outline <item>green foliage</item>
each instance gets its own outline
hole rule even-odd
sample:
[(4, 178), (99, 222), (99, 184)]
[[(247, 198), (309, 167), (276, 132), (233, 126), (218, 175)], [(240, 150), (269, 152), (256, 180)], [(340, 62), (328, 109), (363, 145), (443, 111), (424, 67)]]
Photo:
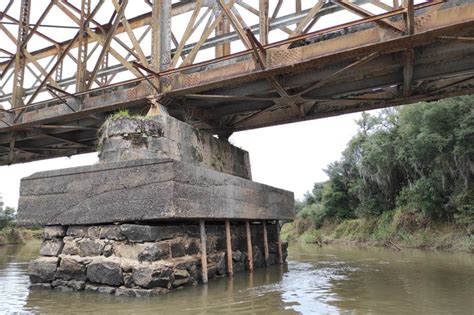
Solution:
[(11, 207), (7, 207), (3, 209), (3, 207), (0, 207), (0, 229), (2, 229), (12, 224), (12, 223), (16, 218), (16, 213), (15, 209)]
[(111, 120), (123, 118), (146, 119), (154, 119), (150, 116), (145, 116), (137, 114), (130, 113), (129, 109), (120, 109), (112, 113), (108, 118), (108, 120)]
[[(326, 222), (341, 223), (335, 233), (349, 235), (351, 230), (356, 231), (357, 238), (365, 238), (372, 232), (375, 239), (382, 242), (397, 236), (401, 238), (405, 237), (404, 229), (409, 232), (414, 227), (424, 226), (429, 222), (449, 222), (464, 226), (471, 230), (474, 229), (473, 185), (474, 127), (474, 96), (467, 96), (383, 110), (376, 115), (364, 113), (358, 121), (359, 131), (349, 143), (340, 160), (330, 164), (325, 171), (330, 179), (324, 183), (316, 183), (312, 191), (307, 193), (303, 201), (297, 204), (298, 218), (305, 221), (305, 226), (310, 226), (308, 219), (316, 229)], [(415, 241), (420, 244), (424, 244), (423, 236)]]
[(305, 243), (316, 243), (321, 244), (322, 242), (322, 235), (320, 231), (316, 230), (309, 230), (305, 232), (300, 236), (299, 240)]
[(295, 236), (296, 233), (294, 231), (294, 223), (287, 223), (283, 225), (280, 232), (281, 239), (285, 241), (291, 241), (295, 240), (296, 237)]
[(326, 220), (326, 215), (325, 208), (320, 204), (312, 204), (303, 208), (298, 214), (300, 218), (305, 219), (310, 219), (317, 229), (323, 225), (325, 218)]
[(110, 115), (109, 119), (127, 118), (133, 117), (132, 116), (128, 109), (121, 109), (117, 111)]
[(7, 227), (0, 230), (0, 245), (13, 244), (23, 244), (25, 241), (24, 235), (23, 231), (18, 229), (14, 227)]

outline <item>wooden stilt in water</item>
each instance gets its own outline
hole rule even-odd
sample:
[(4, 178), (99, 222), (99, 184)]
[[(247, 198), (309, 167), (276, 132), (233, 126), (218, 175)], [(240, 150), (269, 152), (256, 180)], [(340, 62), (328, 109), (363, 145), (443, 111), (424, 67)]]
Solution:
[(253, 261), (253, 255), (252, 244), (251, 235), (250, 222), (248, 221), (246, 221), (246, 227), (247, 245), (247, 250), (248, 260), (249, 270), (252, 271), (254, 270)]
[(230, 221), (225, 219), (226, 244), (227, 256), (227, 268), (228, 274), (229, 276), (233, 276), (233, 270), (232, 251), (232, 243), (230, 225)]
[(205, 222), (204, 220), (200, 220), (200, 228), (201, 248), (201, 256), (202, 276), (202, 280), (204, 284), (208, 283), (208, 278), (207, 257), (207, 239), (205, 227)]
[(282, 247), (280, 231), (280, 227), (279, 220), (276, 220), (277, 237), (278, 255), (279, 260), (279, 264), (283, 264), (283, 256)]
[(263, 222), (263, 229), (264, 247), (264, 255), (266, 266), (269, 266), (269, 249), (268, 242), (267, 227), (265, 219)]

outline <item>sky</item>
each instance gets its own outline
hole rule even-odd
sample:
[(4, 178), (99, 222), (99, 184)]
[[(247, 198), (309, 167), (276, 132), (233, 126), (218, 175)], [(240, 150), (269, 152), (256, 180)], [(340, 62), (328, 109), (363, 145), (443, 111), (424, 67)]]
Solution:
[[(248, 151), (250, 155), (253, 176), (253, 180), (258, 182), (295, 192), (295, 198), (302, 198), (305, 192), (312, 190), (313, 183), (327, 180), (324, 170), (329, 163), (338, 160), (347, 143), (356, 132), (357, 128), (355, 121), (361, 114), (349, 114), (341, 116), (285, 125), (235, 133), (230, 139), (231, 143)], [(0, 167), (0, 193), (5, 204), (16, 208), (18, 203), (20, 179), (39, 171), (94, 164), (98, 160), (96, 154), (86, 154), (65, 158), (61, 158), (15, 165)], [(343, 11), (323, 17), (315, 24), (311, 30), (321, 29), (359, 18), (354, 14)], [(179, 38), (180, 32), (184, 32), (186, 21), (173, 20), (173, 30)], [(281, 11), (282, 16), (292, 11), (292, 1), (284, 1)], [(59, 24), (68, 22), (59, 14), (53, 14), (55, 20), (45, 21), (51, 24)], [(269, 40), (274, 41), (285, 38), (280, 31), (271, 31)], [(249, 24), (258, 23), (258, 18), (248, 13), (241, 12)], [(128, 12), (135, 15), (140, 13), (139, 9), (147, 9), (142, 6), (127, 7)], [(8, 38), (2, 38), (0, 33), (0, 44), (10, 47), (0, 47), (14, 51), (14, 44), (6, 45)], [(376, 13), (384, 12), (379, 8), (367, 3), (364, 8)], [(32, 38), (32, 46), (41, 47), (47, 44), (41, 42), (41, 39)], [(243, 49), (243, 44), (237, 42), (232, 44), (232, 50), (237, 51)], [(316, 0), (307, 0), (303, 2), (304, 9), (313, 6)], [(270, 12), (276, 7), (277, 0), (271, 0), (270, 5)], [(207, 58), (204, 51), (204, 56), (198, 56), (197, 61), (201, 61)], [(143, 40), (144, 50), (150, 50), (146, 46), (149, 40)], [(66, 38), (72, 36), (65, 31), (61, 34)], [(74, 71), (75, 67), (65, 67), (66, 70)], [(41, 10), (33, 10), (36, 15), (40, 14)], [(15, 33), (15, 29), (12, 25), (8, 27)], [(190, 18), (184, 14), (181, 19)], [(198, 39), (189, 38), (192, 42)], [(386, 4), (391, 1), (383, 0)], [(55, 33), (50, 35), (62, 35)]]

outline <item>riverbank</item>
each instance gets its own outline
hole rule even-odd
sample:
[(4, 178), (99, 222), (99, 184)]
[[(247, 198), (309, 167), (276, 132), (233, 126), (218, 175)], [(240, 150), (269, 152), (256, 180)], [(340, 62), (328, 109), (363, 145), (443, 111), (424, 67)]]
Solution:
[(340, 223), (326, 222), (317, 229), (310, 218), (303, 219), (299, 217), (292, 223), (285, 224), (282, 228), (282, 239), (289, 241), (297, 241), (322, 245), (327, 244), (341, 244), (363, 246), (382, 246), (397, 250), (404, 248), (412, 248), (429, 250), (457, 251), (474, 253), (474, 233), (465, 227), (447, 223), (443, 224), (430, 221), (417, 216), (404, 214), (400, 211), (385, 212), (381, 217), (372, 219), (359, 219), (345, 220)]
[(0, 230), (0, 246), (7, 245), (12, 245), (23, 244), (28, 241), (36, 239), (42, 239), (43, 230), (40, 228), (24, 228), (10, 227), (6, 227)]

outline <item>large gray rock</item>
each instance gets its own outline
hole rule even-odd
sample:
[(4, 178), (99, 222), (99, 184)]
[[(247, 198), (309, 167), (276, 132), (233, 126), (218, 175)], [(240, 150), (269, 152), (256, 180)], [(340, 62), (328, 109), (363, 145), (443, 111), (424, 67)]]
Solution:
[(147, 289), (158, 287), (165, 288), (169, 288), (170, 284), (170, 277), (172, 274), (172, 269), (162, 264), (156, 264), (144, 265), (140, 264), (135, 266), (132, 271), (133, 282), (137, 285), (144, 288), (149, 288)]
[(40, 250), (40, 255), (45, 256), (58, 256), (63, 248), (64, 244), (62, 240), (63, 239), (55, 239), (57, 238), (49, 240), (44, 240), (41, 245)]
[(121, 234), (129, 241), (133, 242), (137, 242), (158, 241), (166, 239), (174, 238), (185, 234), (185, 230), (180, 226), (153, 226), (147, 225), (125, 224), (120, 225)]
[(33, 283), (51, 282), (54, 278), (56, 272), (59, 259), (56, 257), (41, 257), (37, 259), (32, 261), (31, 261), (29, 265), (29, 269), (30, 281)]
[(120, 226), (118, 225), (107, 225), (101, 227), (99, 237), (102, 239), (114, 240), (118, 241), (125, 240), (126, 238), (121, 232)]
[(150, 262), (169, 258), (170, 256), (170, 245), (166, 242), (162, 242), (158, 243), (146, 243), (144, 244), (145, 246), (143, 251), (138, 254), (138, 260), (141, 262), (145, 261)]
[(132, 288), (121, 287), (116, 289), (115, 294), (117, 296), (139, 297), (149, 297), (156, 296), (167, 293), (168, 291), (167, 289), (161, 288), (148, 289)]
[(172, 285), (174, 288), (185, 285), (190, 283), (192, 279), (191, 278), (190, 274), (187, 270), (177, 269), (173, 271), (173, 278)]
[(132, 222), (148, 220), (225, 219), (294, 219), (294, 199), (292, 193), (226, 174), (184, 163), (170, 160), (149, 159), (111, 163), (53, 171), (37, 173), (22, 180), (18, 212), (18, 220), (20, 224), (43, 225), (59, 224), (63, 225), (96, 224), (119, 222)]
[(196, 239), (192, 238), (194, 239), (187, 239), (184, 244), (185, 248), (185, 254), (188, 255), (194, 255), (200, 253), (200, 240)]
[(109, 294), (114, 294), (116, 290), (116, 287), (104, 286), (92, 284), (87, 283), (85, 286), (85, 290), (95, 292)]
[(106, 243), (102, 240), (94, 239), (89, 239), (85, 238), (77, 242), (77, 243), (79, 250), (79, 255), (82, 256), (98, 256), (102, 254), (105, 244)]
[(69, 280), (77, 280), (82, 281), (86, 280), (86, 267), (82, 261), (77, 260), (72, 257), (63, 257), (61, 260), (60, 265), (57, 269), (55, 277), (58, 279)]
[(80, 291), (85, 289), (85, 281), (72, 280), (68, 282), (67, 286), (71, 288), (75, 291)]
[(29, 287), (30, 290), (38, 290), (51, 289), (52, 287), (50, 283), (32, 283)]
[(74, 237), (67, 236), (63, 238), (64, 246), (62, 250), (62, 254), (67, 255), (78, 255), (79, 253), (79, 248), (76, 239), (72, 238)]
[(175, 240), (170, 242), (170, 248), (172, 258), (179, 257), (186, 255), (185, 243), (183, 239), (181, 238), (179, 238)]
[(43, 238), (46, 239), (61, 238), (65, 236), (66, 228), (67, 227), (56, 225), (58, 226), (48, 226), (44, 227)]
[(115, 242), (113, 245), (113, 254), (118, 257), (135, 260), (138, 260), (138, 257), (140, 253), (142, 253), (145, 248), (145, 244), (136, 243), (120, 242)]
[(71, 237), (80, 238), (88, 236), (88, 231), (89, 227), (85, 226), (76, 226), (72, 225), (74, 226), (69, 226), (67, 230), (66, 235)]
[(87, 266), (87, 277), (89, 281), (94, 283), (105, 284), (113, 286), (118, 286), (123, 283), (123, 279), (122, 270), (119, 263), (114, 261), (102, 259), (99, 259), (94, 261)]

